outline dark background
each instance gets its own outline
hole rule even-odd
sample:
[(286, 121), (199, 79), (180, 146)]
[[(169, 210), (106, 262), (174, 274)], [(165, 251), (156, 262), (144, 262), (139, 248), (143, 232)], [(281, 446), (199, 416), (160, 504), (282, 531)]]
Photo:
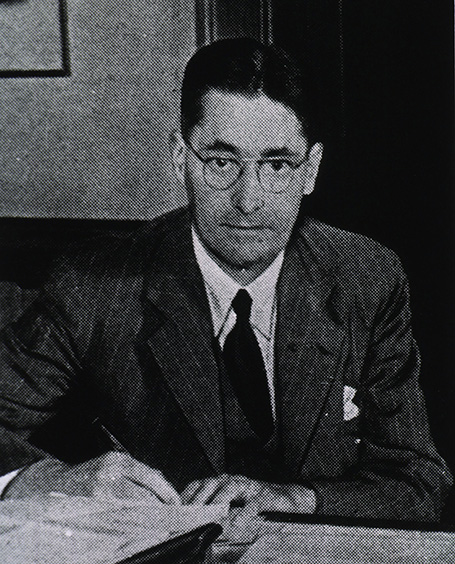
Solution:
[[(316, 82), (316, 95), (325, 143), (325, 156), (316, 193), (306, 201), (308, 213), (337, 226), (368, 235), (396, 251), (401, 258), (410, 279), (415, 334), (422, 353), (422, 383), (427, 399), (432, 429), (438, 448), (455, 472), (455, 384), (454, 379), (455, 263), (453, 155), (454, 147), (453, 82), (453, 5), (451, 1), (346, 0), (342, 2), (318, 0), (276, 0), (273, 4), (273, 26), (275, 42), (285, 47), (300, 59)], [(106, 230), (130, 231), (139, 221), (51, 220), (0, 218), (0, 279), (15, 281), (25, 287), (34, 287), (40, 284), (51, 260), (70, 244)]]

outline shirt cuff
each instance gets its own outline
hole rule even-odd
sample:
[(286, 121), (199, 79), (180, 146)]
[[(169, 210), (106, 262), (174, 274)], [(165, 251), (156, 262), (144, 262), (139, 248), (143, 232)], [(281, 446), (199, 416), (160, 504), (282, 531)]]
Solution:
[(18, 473), (23, 469), (21, 468), (10, 472), (0, 477), (0, 498), (1, 500), (4, 492), (4, 491), (13, 478), (15, 478)]

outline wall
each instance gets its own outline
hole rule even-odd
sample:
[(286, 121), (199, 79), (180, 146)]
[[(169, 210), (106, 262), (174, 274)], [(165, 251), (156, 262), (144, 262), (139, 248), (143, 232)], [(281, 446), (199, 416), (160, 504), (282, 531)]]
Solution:
[(0, 79), (0, 216), (135, 219), (150, 218), (185, 201), (183, 192), (173, 179), (169, 164), (168, 135), (178, 118), (178, 90), (183, 67), (195, 47), (194, 3), (189, 0), (135, 0), (131, 2), (116, 0), (67, 0), (71, 76), (58, 78), (20, 78)]

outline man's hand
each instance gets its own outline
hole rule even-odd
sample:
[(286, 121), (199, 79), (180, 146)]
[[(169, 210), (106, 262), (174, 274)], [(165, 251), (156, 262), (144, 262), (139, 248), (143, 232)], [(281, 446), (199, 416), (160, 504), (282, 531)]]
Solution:
[(258, 513), (262, 511), (280, 511), (306, 513), (314, 513), (316, 506), (316, 497), (314, 491), (298, 484), (277, 484), (253, 480), (241, 475), (232, 475), (224, 474), (217, 477), (193, 482), (189, 484), (181, 495), (183, 503), (197, 503), (195, 504), (222, 503), (227, 504), (233, 502), (243, 504), (247, 513)]
[(108, 497), (146, 499), (159, 503), (174, 504), (181, 504), (180, 497), (174, 488), (164, 477), (160, 471), (151, 468), (126, 454), (115, 452), (109, 452), (101, 456), (77, 465), (69, 465), (55, 459), (44, 459), (25, 468), (7, 485), (3, 498), (8, 499), (45, 495), (53, 492), (77, 496), (92, 496), (102, 498)]

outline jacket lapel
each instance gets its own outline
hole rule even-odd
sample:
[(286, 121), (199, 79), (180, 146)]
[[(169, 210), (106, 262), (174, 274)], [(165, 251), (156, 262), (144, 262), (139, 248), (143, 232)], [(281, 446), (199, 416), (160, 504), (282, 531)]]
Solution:
[(324, 413), (325, 403), (335, 377), (345, 334), (340, 309), (341, 298), (334, 274), (337, 262), (337, 257), (333, 248), (317, 248), (322, 246), (327, 247), (322, 234), (317, 234), (308, 219), (296, 244), (290, 246), (286, 254), (278, 290), (278, 309), (276, 347), (277, 371), (276, 375), (278, 414), (281, 424), (285, 462), (291, 475), (295, 477), (306, 457), (319, 422)]
[(192, 427), (215, 471), (220, 473), (224, 467), (224, 438), (218, 367), (214, 356), (211, 318), (202, 278), (193, 251), (189, 221), (167, 235), (156, 252), (145, 277), (145, 312), (146, 340), (161, 371), (188, 421)]
[[(343, 322), (342, 292), (336, 281), (337, 254), (317, 228), (308, 219), (296, 240), (287, 250), (279, 282), (276, 347), (276, 382), (277, 414), (282, 432), (285, 463), (292, 476), (297, 474), (308, 451), (319, 422), (324, 413), (325, 402), (338, 370), (345, 334)], [(160, 369), (188, 421), (194, 430), (215, 471), (223, 472), (225, 462), (223, 424), (218, 366), (214, 355), (211, 316), (202, 278), (194, 256), (189, 221), (183, 221), (179, 228), (170, 230), (157, 249), (145, 274), (145, 338)]]

